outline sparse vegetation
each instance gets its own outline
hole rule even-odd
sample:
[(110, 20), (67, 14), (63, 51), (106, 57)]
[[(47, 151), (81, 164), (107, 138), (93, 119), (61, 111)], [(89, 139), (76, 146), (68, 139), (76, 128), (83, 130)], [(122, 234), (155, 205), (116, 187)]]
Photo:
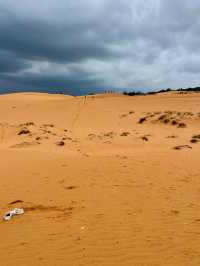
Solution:
[(165, 93), (173, 91), (176, 92), (183, 93), (194, 92), (199, 93), (200, 91), (200, 87), (195, 87), (193, 88), (182, 88), (174, 89), (172, 90), (171, 88), (163, 89), (156, 91), (145, 92), (137, 91), (124, 91), (123, 94), (129, 96), (138, 96), (153, 95), (161, 93)]
[(171, 123), (173, 125), (177, 125), (179, 123), (175, 120), (172, 120)]
[(141, 124), (145, 122), (146, 121), (146, 117), (143, 117), (139, 119), (138, 123)]
[(139, 91), (132, 91), (128, 92), (124, 91), (123, 93), (124, 95), (133, 96), (140, 95), (138, 96), (145, 95), (147, 94)]
[(194, 138), (193, 138), (189, 141), (192, 143), (197, 143), (198, 141), (198, 139)]
[(179, 136), (174, 135), (171, 135), (167, 136), (167, 138), (177, 138)]
[(178, 128), (185, 128), (186, 126), (186, 124), (182, 122), (178, 124)]
[(126, 136), (130, 135), (130, 132), (123, 132), (119, 135), (122, 136)]
[(168, 116), (164, 115), (160, 115), (162, 116), (159, 116), (158, 120), (163, 120)]
[(129, 110), (129, 114), (133, 114), (135, 112), (131, 110), (130, 112)]
[(24, 127), (33, 126), (35, 124), (32, 122), (25, 122), (27, 123), (23, 123), (19, 124), (20, 127)]
[(167, 118), (163, 120), (163, 123), (167, 124), (168, 123), (171, 121)]
[(196, 135), (195, 135), (191, 138), (200, 139), (200, 134)]
[(104, 137), (113, 138), (115, 134), (112, 130), (111, 132), (104, 133), (103, 135)]
[(148, 138), (145, 136), (144, 135), (141, 139), (144, 141), (148, 141)]
[(56, 144), (59, 146), (64, 146), (65, 144), (65, 142), (61, 140), (60, 142), (59, 140)]
[(30, 130), (26, 128), (21, 129), (18, 133), (18, 135), (29, 134), (30, 132)]
[(185, 148), (192, 149), (192, 147), (188, 145), (178, 145), (180, 146), (175, 146), (174, 149), (176, 150), (180, 150)]
[(192, 136), (192, 139), (189, 141), (192, 143), (198, 143), (200, 140), (200, 134)]
[(54, 125), (52, 124), (45, 124), (42, 126), (47, 127), (54, 127)]

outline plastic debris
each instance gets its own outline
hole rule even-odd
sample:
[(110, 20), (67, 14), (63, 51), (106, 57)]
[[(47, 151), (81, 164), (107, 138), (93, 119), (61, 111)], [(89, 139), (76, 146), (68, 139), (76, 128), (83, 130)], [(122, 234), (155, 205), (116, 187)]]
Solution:
[(11, 220), (11, 218), (15, 215), (19, 215), (24, 214), (24, 209), (22, 208), (15, 208), (10, 211), (5, 213), (3, 217), (4, 220), (7, 221)]
[(10, 212), (9, 212), (5, 213), (5, 215), (3, 217), (3, 219), (7, 221), (11, 219), (12, 217), (12, 213)]

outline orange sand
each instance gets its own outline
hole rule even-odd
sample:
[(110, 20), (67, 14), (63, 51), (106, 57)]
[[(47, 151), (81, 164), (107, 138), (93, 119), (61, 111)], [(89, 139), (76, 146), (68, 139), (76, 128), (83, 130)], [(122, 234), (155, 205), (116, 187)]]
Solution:
[[(200, 161), (199, 157), (200, 137), (191, 143), (192, 136), (200, 134), (200, 94), (165, 93), (156, 95), (132, 97), (114, 94), (77, 97), (31, 93), (20, 93), (0, 96), (0, 212), (1, 216), (7, 211), (15, 207), (22, 207), (26, 210), (24, 215), (14, 217), (10, 222), (0, 221), (0, 266), (33, 266), (37, 265), (62, 266), (168, 266), (178, 265), (185, 266), (200, 265)], [(146, 119), (143, 123), (137, 123), (142, 117)], [(65, 146), (59, 145), (61, 140)], [(22, 129), (28, 131), (23, 134)]]

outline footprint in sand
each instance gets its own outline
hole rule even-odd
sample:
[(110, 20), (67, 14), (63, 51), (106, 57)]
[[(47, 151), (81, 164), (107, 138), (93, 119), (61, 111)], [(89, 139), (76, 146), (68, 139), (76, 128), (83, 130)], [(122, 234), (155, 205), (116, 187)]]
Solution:
[(62, 184), (66, 181), (64, 179), (60, 179), (62, 180), (58, 180), (60, 181), (57, 183)]
[(63, 187), (68, 190), (72, 190), (77, 188), (77, 186), (66, 186), (68, 187)]
[(77, 188), (77, 186), (72, 185), (68, 186), (64, 185), (65, 183), (65, 179), (62, 179), (57, 182), (65, 189), (68, 190), (72, 190)]
[(10, 148), (24, 148), (36, 145), (40, 144), (41, 143), (36, 141), (30, 142), (25, 142), (27, 141), (23, 142), (10, 146)]
[(173, 215), (177, 215), (175, 216), (179, 215), (180, 212), (177, 210), (173, 210), (175, 209), (172, 210), (169, 212)]

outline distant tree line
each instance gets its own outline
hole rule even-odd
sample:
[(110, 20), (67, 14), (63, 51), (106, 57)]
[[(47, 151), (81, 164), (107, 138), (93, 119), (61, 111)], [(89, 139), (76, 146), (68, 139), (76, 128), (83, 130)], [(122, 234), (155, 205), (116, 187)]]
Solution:
[(177, 91), (187, 91), (191, 92), (189, 91), (194, 92), (200, 92), (200, 87), (196, 87), (192, 88), (188, 88), (182, 89), (184, 88), (177, 89)]
[(147, 95), (152, 95), (160, 93), (164, 93), (172, 91), (187, 92), (200, 92), (200, 87), (196, 87), (192, 88), (187, 88), (171, 89), (172, 88), (163, 89), (156, 91), (145, 92), (137, 91), (124, 91), (123, 94), (125, 95), (132, 96), (141, 95), (139, 96), (144, 95), (142, 96)]

